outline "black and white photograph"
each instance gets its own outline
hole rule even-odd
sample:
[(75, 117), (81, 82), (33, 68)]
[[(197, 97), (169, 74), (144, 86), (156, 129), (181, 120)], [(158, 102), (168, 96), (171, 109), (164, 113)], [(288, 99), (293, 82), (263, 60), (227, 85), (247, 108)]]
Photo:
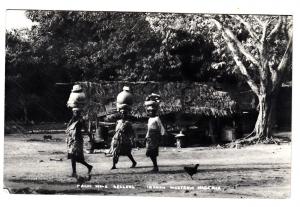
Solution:
[(237, 13), (202, 13), (121, 11), (107, 11), (28, 9), (12, 9), (6, 9), (5, 46), (5, 55), (3, 188), (11, 194), (60, 194), (106, 196), (127, 196), (205, 198), (238, 198), (287, 199), (291, 197), (292, 133), (293, 38), (293, 14)]

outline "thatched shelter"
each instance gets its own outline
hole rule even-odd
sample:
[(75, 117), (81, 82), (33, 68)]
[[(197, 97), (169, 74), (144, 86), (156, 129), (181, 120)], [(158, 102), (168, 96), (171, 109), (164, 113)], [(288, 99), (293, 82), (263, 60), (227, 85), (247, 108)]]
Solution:
[(229, 94), (223, 91), (216, 91), (213, 87), (198, 83), (192, 82), (137, 82), (115, 81), (102, 81), (97, 83), (89, 82), (78, 82), (85, 90), (88, 102), (86, 109), (88, 113), (92, 116), (96, 114), (106, 114), (113, 113), (116, 108), (115, 105), (117, 94), (122, 91), (123, 86), (129, 86), (131, 91), (134, 96), (134, 103), (132, 109), (132, 115), (139, 117), (146, 117), (144, 103), (146, 96), (152, 93), (156, 93), (160, 95), (162, 99), (160, 106), (160, 111), (161, 115), (177, 112), (180, 112), (186, 114), (194, 114), (211, 117), (225, 117), (233, 115), (236, 111), (236, 102), (231, 98)]
[[(86, 94), (87, 100), (84, 111), (89, 116), (90, 124), (90, 131), (93, 126), (110, 130), (114, 126), (114, 121), (118, 119), (118, 115), (116, 109), (116, 99), (118, 94), (122, 91), (124, 86), (128, 86), (134, 97), (134, 102), (132, 108), (132, 117), (135, 125), (134, 127), (138, 138), (144, 140), (146, 129), (146, 125), (147, 117), (144, 104), (146, 98), (150, 93), (155, 93), (161, 95), (160, 111), (160, 115), (169, 135), (176, 134), (180, 130), (185, 130), (190, 144), (203, 142), (210, 143), (216, 143), (222, 135), (222, 129), (226, 126), (232, 125), (234, 118), (237, 113), (237, 103), (232, 99), (230, 94), (226, 92), (214, 89), (214, 87), (204, 84), (192, 82), (137, 82), (115, 81), (101, 81), (96, 83), (92, 82), (78, 82), (75, 84), (80, 84), (83, 88)], [(170, 142), (175, 139), (170, 137)], [(102, 139), (109, 140), (107, 137)]]

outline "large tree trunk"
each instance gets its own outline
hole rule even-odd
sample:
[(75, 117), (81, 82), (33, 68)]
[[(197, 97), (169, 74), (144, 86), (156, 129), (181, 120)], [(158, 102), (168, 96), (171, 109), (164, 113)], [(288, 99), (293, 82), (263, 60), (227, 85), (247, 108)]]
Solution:
[(274, 120), (273, 112), (275, 107), (275, 105), (276, 95), (263, 94), (259, 94), (261, 95), (258, 95), (259, 103), (259, 111), (257, 119), (255, 126), (255, 131), (256, 137), (260, 138), (261, 139), (267, 139), (272, 137), (272, 131)]

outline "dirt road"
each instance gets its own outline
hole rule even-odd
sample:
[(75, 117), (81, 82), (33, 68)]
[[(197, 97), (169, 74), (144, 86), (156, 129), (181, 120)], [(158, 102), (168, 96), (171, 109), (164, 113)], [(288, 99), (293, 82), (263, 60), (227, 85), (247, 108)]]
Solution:
[[(112, 160), (102, 153), (92, 154), (86, 154), (86, 160), (94, 166), (91, 180), (84, 183), (80, 188), (74, 178), (70, 177), (71, 169), (70, 161), (66, 159), (66, 145), (64, 141), (65, 135), (53, 135), (54, 140), (43, 141), (43, 135), (33, 135), (29, 136), (15, 135), (5, 136), (4, 165), (4, 184), (13, 193), (46, 193), (75, 194), (124, 195), (197, 197), (272, 198), (286, 198), (290, 196), (290, 172), (291, 148), (290, 144), (274, 145), (261, 145), (251, 146), (239, 149), (228, 149), (207, 147), (185, 148), (179, 150), (174, 148), (160, 148), (159, 164), (160, 172), (156, 174), (150, 173), (151, 167), (151, 161), (145, 157), (145, 149), (133, 150), (133, 155), (139, 164), (133, 169), (128, 168), (131, 164), (127, 157), (121, 157), (116, 170), (110, 170)], [(184, 165), (200, 163), (199, 169), (193, 180), (183, 171)], [(85, 177), (88, 170), (78, 164), (78, 174)]]

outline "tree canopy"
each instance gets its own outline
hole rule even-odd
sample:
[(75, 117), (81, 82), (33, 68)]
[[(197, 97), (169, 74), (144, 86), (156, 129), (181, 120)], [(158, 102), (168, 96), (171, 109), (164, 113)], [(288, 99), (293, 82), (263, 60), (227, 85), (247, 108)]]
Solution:
[(31, 32), (36, 55), (41, 63), (49, 63), (56, 67), (61, 67), (65, 69), (73, 80), (87, 80), (91, 81), (104, 80), (125, 80), (136, 81), (153, 80), (157, 81), (164, 80), (171, 80), (194, 79), (192, 73), (200, 77), (202, 66), (206, 67), (209, 62), (209, 56), (212, 51), (212, 44), (208, 43), (203, 36), (199, 35), (195, 36), (182, 31), (178, 31), (177, 38), (172, 38), (173, 42), (172, 47), (165, 47), (162, 43), (162, 35), (154, 32), (147, 21), (145, 13), (95, 12), (55, 11), (28, 11), (27, 15), (31, 20), (39, 23), (39, 25), (34, 27)]
[(204, 34), (208, 39), (212, 40), (216, 49), (214, 59), (215, 63), (211, 64), (212, 68), (229, 68), (226, 70), (237, 71), (242, 80), (247, 83), (249, 87), (257, 97), (259, 105), (259, 111), (257, 120), (254, 131), (259, 141), (262, 138), (272, 138), (272, 128), (274, 104), (279, 89), (291, 70), (292, 66), (292, 16), (252, 15), (221, 15), (211, 14), (205, 15), (183, 14), (161, 14), (157, 15), (149, 14), (147, 18), (150, 23), (152, 28), (163, 35), (166, 44), (173, 35), (173, 30), (183, 30), (191, 34)]
[[(126, 81), (187, 81), (204, 82), (217, 78), (215, 76), (240, 78), (259, 96), (264, 88), (278, 88), (283, 81), (291, 71), (291, 46), (291, 34), (292, 22), (290, 16), (240, 15), (190, 14), (156, 13), (112, 12), (61, 11), (35, 11), (31, 10), (26, 12), (26, 16), (36, 24), (29, 30), (15, 31), (8, 31), (6, 35), (6, 106), (6, 117), (13, 119), (24, 115), (24, 120), (38, 118), (56, 120), (66, 116), (65, 97), (71, 88), (58, 89), (54, 84), (60, 82), (71, 83), (77, 81), (121, 80)], [(30, 114), (29, 119), (26, 114)]]
[[(153, 31), (147, 19), (147, 13), (105, 12), (53, 11), (31, 11), (26, 11), (26, 16), (35, 23), (30, 30), (16, 31), (8, 31), (6, 41), (6, 99), (7, 105), (15, 104), (19, 107), (7, 107), (7, 117), (14, 117), (15, 112), (9, 112), (9, 108), (19, 109), (17, 114), (26, 114), (30, 111), (30, 119), (38, 119), (31, 114), (42, 114), (43, 119), (60, 119), (64, 107), (48, 109), (50, 105), (65, 105), (60, 97), (71, 88), (59, 89), (55, 87), (55, 82), (71, 83), (77, 81), (121, 80), (130, 81), (183, 81), (187, 80), (198, 81), (207, 78), (206, 70), (210, 64), (210, 59), (214, 46), (201, 35), (192, 35), (184, 31), (175, 31), (176, 37), (172, 38), (172, 46), (166, 46), (162, 35)], [(22, 94), (18, 100), (14, 102), (14, 93)], [(21, 98), (27, 94), (36, 97)], [(33, 113), (39, 108), (44, 112)], [(27, 115), (23, 116), (24, 120), (28, 119)], [(61, 111), (58, 113), (52, 110)]]

